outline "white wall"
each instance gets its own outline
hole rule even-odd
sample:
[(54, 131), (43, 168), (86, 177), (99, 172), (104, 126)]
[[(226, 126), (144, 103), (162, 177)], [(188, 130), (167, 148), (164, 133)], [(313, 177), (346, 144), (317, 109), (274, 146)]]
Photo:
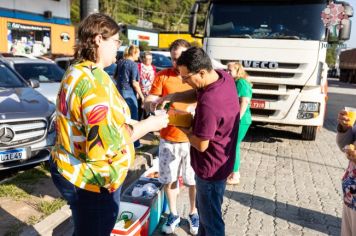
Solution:
[(0, 8), (4, 8), (14, 10), (15, 10), (43, 15), (44, 11), (52, 11), (52, 16), (55, 17), (59, 17), (69, 19), (70, 17), (70, 0), (62, 0), (58, 1), (52, 0), (0, 0)]

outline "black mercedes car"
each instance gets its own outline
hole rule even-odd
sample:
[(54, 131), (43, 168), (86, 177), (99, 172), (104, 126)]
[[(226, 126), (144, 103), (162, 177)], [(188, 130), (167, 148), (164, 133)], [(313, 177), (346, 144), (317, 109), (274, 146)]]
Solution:
[(51, 148), (54, 144), (55, 138), (55, 105), (47, 100), (47, 99), (33, 88), (39, 87), (39, 82), (35, 80), (30, 80), (27, 82), (16, 72), (8, 66), (6, 62), (0, 59), (0, 171), (5, 169), (37, 163), (48, 160)]

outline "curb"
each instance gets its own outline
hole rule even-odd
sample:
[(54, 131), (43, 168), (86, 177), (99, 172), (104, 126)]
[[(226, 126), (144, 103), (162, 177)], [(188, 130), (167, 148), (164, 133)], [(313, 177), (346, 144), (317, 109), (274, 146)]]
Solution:
[(49, 236), (53, 235), (53, 230), (66, 220), (70, 218), (71, 216), (71, 211), (68, 205), (65, 205), (59, 210), (53, 213), (47, 217), (43, 220), (36, 224), (32, 227), (25, 228), (21, 234), (19, 235), (22, 236), (35, 236), (39, 235), (44, 236)]
[[(71, 215), (71, 211), (69, 205), (65, 205), (59, 210), (46, 217), (46, 218), (34, 225), (25, 227), (20, 235), (21, 236), (36, 236), (40, 235), (43, 236), (62, 235), (66, 235), (59, 232), (54, 233), (55, 229), (65, 222), (70, 220)], [(158, 146), (155, 146), (150, 149), (144, 152), (139, 155), (137, 155), (133, 166), (129, 169), (134, 173), (130, 175), (128, 174), (123, 184), (122, 192), (134, 181), (141, 176), (142, 173), (139, 173), (143, 170), (147, 170), (152, 164), (153, 157), (157, 154), (158, 150)]]

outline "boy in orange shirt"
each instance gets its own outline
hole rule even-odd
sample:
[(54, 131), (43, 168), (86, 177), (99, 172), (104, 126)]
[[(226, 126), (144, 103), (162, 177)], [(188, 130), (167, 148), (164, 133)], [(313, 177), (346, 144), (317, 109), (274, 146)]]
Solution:
[[(191, 234), (196, 235), (199, 227), (199, 218), (195, 203), (196, 192), (195, 185), (195, 174), (190, 163), (190, 146), (188, 138), (180, 129), (169, 125), (168, 127), (161, 130), (160, 133), (161, 138), (159, 148), (159, 169), (160, 175), (159, 180), (165, 185), (164, 189), (168, 200), (170, 212), (167, 221), (162, 228), (162, 232), (168, 234), (174, 233), (175, 228), (179, 225), (180, 221), (176, 205), (178, 190), (177, 186), (178, 182), (178, 176), (182, 173), (184, 183), (189, 187), (190, 211), (188, 219), (190, 226), (190, 230)], [(186, 91), (193, 89), (189, 85), (183, 84), (182, 80), (177, 71), (176, 62), (182, 52), (188, 49), (190, 45), (186, 40), (179, 39), (170, 44), (170, 50), (173, 67), (162, 71), (158, 73), (154, 80), (150, 91), (150, 95), (145, 99), (145, 107), (149, 107), (152, 113), (154, 112), (155, 102), (160, 97), (173, 93)], [(171, 108), (184, 111), (187, 111), (190, 104), (180, 103), (172, 103)]]

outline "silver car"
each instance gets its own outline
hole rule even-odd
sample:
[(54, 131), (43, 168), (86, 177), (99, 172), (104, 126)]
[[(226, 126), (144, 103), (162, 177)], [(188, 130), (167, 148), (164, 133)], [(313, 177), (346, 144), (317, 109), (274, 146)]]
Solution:
[(55, 138), (55, 105), (47, 100), (43, 95), (32, 88), (38, 88), (39, 84), (37, 80), (30, 80), (27, 82), (13, 70), (9, 66), (4, 60), (0, 59), (0, 171), (5, 169), (37, 163), (48, 160), (51, 148), (54, 144)]
[(44, 95), (47, 99), (55, 104), (61, 81), (65, 72), (62, 68), (59, 67), (56, 63), (49, 61), (39, 59), (35, 59), (20, 57), (7, 57), (6, 59), (11, 67), (17, 71), (26, 81), (29, 81), (30, 79), (39, 81), (40, 87), (35, 90), (37, 90)]

